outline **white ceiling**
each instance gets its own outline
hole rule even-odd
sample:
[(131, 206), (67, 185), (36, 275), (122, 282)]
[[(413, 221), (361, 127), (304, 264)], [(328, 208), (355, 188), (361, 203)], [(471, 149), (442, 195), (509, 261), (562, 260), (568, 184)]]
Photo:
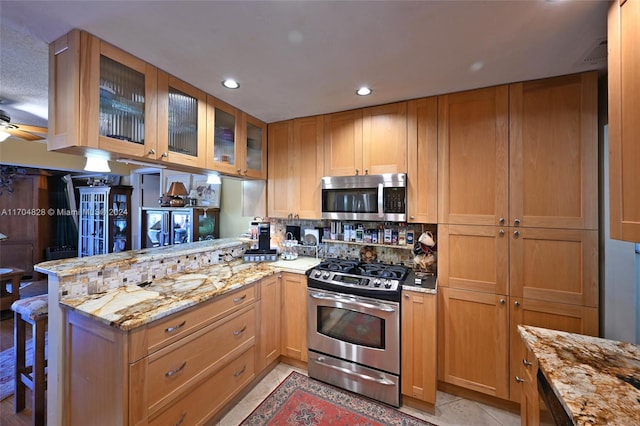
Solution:
[[(583, 61), (606, 36), (607, 1), (570, 0), (456, 1), (80, 1), (2, 1), (0, 5), (1, 38), (0, 43), (0, 108), (11, 112), (13, 122), (40, 125), (34, 115), (20, 116), (20, 102), (36, 104), (46, 109), (47, 83), (47, 44), (74, 28), (83, 29), (135, 55), (264, 121), (269, 122), (505, 83), (606, 68), (606, 58), (590, 62)], [(219, 82), (225, 77), (235, 77), (242, 85), (236, 92), (224, 89)], [(357, 97), (354, 90), (362, 85), (370, 85), (374, 91), (370, 97)]]

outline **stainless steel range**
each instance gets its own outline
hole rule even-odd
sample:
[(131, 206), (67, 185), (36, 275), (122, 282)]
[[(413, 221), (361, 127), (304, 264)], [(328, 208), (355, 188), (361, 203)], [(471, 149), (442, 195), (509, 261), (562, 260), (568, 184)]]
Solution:
[(402, 284), (412, 279), (411, 270), (403, 266), (378, 263), (364, 263), (352, 260), (328, 259), (308, 272), (308, 345), (309, 353), (308, 372), (311, 377), (395, 406), (400, 406), (400, 299)]

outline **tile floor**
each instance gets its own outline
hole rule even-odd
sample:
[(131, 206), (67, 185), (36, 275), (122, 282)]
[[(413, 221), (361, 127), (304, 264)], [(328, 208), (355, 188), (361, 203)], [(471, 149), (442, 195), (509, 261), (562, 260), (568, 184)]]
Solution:
[[(519, 415), (476, 402), (441, 392), (438, 392), (437, 397), (436, 411), (434, 415), (408, 407), (400, 407), (402, 411), (440, 426), (464, 425), (485, 426), (516, 426), (521, 424)], [(270, 394), (293, 370), (306, 375), (306, 371), (282, 363), (277, 366), (261, 381), (223, 418), (218, 422), (216, 426), (236, 426), (258, 406), (266, 396)]]

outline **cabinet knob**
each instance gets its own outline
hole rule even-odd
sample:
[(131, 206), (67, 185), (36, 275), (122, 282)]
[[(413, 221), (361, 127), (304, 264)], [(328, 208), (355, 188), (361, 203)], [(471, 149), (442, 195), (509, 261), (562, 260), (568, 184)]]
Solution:
[(413, 219), (411, 220), (415, 219), (415, 216), (411, 215), (413, 216), (410, 216), (410, 219)]
[(149, 155), (154, 155), (156, 153), (154, 149), (150, 149), (148, 152)]
[(365, 169), (365, 175), (368, 175), (368, 169)]
[(505, 218), (503, 217), (502, 216), (499, 220), (499, 224), (502, 225), (506, 224), (505, 223)]
[(514, 304), (517, 308), (518, 307), (521, 305), (519, 301), (515, 301)]
[(240, 168), (236, 168), (238, 169), (236, 170), (238, 174), (241, 174), (241, 169)]
[(359, 175), (359, 169), (356, 168), (355, 170), (355, 174), (358, 175)]
[(514, 222), (514, 226), (519, 226), (521, 222), (521, 220), (517, 218), (515, 218)]
[(168, 151), (167, 153), (166, 151), (162, 153), (162, 157), (165, 158), (169, 157), (168, 156)]
[(246, 177), (247, 174), (247, 171), (249, 170), (245, 169), (244, 169), (243, 173)]
[(404, 298), (407, 299), (409, 299), (410, 298), (408, 294), (404, 294)]
[(515, 238), (519, 238), (520, 234), (520, 232), (516, 230), (515, 232), (514, 230), (514, 236)]
[(532, 363), (525, 358), (523, 360), (523, 365), (526, 367), (528, 367), (532, 365)]
[(501, 298), (499, 301), (501, 305), (504, 305), (506, 302), (504, 298)]
[(505, 235), (505, 231), (504, 229), (500, 229), (499, 234), (500, 236), (504, 236)]
[(524, 383), (525, 381), (526, 380), (516, 375), (515, 378), (516, 382), (519, 383)]

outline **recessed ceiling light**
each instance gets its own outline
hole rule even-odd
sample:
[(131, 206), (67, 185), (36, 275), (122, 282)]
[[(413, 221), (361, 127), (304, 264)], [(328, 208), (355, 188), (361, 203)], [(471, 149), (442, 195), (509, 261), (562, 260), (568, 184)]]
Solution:
[(222, 81), (223, 86), (230, 89), (236, 89), (240, 87), (240, 85), (236, 80), (232, 79), (226, 79)]
[(372, 92), (372, 90), (370, 88), (366, 87), (363, 86), (356, 91), (357, 94), (361, 96), (366, 96), (371, 94)]

